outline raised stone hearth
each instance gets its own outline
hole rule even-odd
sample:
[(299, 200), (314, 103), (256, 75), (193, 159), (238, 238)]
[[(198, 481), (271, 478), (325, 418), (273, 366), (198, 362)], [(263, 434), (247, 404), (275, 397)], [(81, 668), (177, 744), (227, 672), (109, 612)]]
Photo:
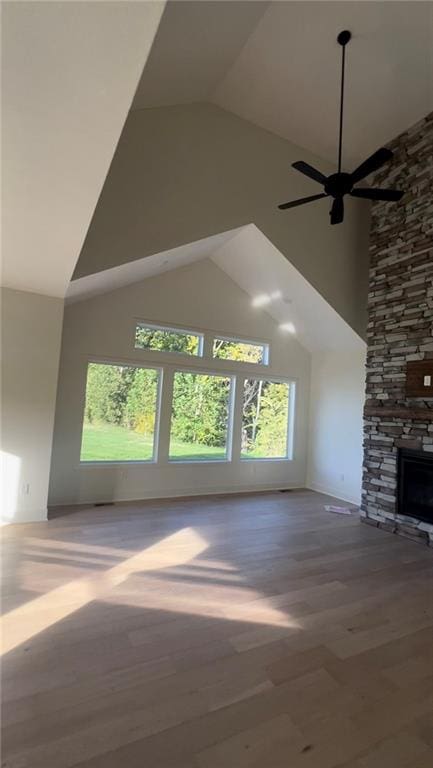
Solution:
[(400, 204), (377, 203), (373, 205), (370, 245), (370, 279), (364, 452), (362, 518), (371, 524), (433, 544), (433, 524), (397, 510), (397, 476), (398, 448), (404, 448), (433, 453), (433, 397), (409, 397), (406, 393), (407, 362), (431, 359), (433, 368), (433, 113), (389, 145), (395, 154), (393, 163), (377, 174), (373, 185), (407, 190)]

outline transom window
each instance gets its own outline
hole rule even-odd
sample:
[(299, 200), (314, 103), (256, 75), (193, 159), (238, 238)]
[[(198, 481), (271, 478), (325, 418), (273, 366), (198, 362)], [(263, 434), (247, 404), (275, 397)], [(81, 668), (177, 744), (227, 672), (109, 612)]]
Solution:
[(213, 357), (217, 358), (249, 363), (267, 365), (269, 356), (269, 345), (257, 342), (245, 341), (235, 338), (219, 337), (215, 337), (213, 341)]
[(199, 356), (203, 355), (203, 335), (192, 331), (177, 329), (145, 323), (137, 323), (135, 333), (135, 348), (157, 351), (170, 352)]

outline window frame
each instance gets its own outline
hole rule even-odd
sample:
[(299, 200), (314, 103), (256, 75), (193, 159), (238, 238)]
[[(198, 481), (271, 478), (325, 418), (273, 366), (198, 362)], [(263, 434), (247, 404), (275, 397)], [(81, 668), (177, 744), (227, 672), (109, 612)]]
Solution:
[[(172, 369), (173, 383), (173, 389), (171, 393), (170, 406), (167, 461), (168, 465), (172, 466), (189, 464), (193, 465), (222, 464), (227, 464), (233, 462), (233, 446), (235, 407), (236, 398), (237, 376), (236, 372), (209, 370), (205, 368), (190, 368), (177, 366)], [(176, 373), (188, 373), (197, 375), (214, 376), (221, 378), (226, 378), (230, 380), (230, 389), (228, 401), (227, 435), (226, 442), (226, 456), (221, 459), (174, 459), (170, 458), (171, 427), (173, 411), (174, 380)]]
[[(270, 343), (263, 340), (255, 340), (248, 338), (248, 339), (236, 336), (231, 336), (214, 332), (211, 337), (210, 354), (210, 359), (213, 361), (217, 361), (228, 362), (235, 365), (244, 365), (253, 366), (255, 370), (259, 366), (269, 368), (270, 362)], [(263, 361), (256, 363), (251, 361), (239, 360), (235, 360), (228, 358), (216, 357), (214, 354), (214, 346), (216, 341), (245, 344), (256, 347), (261, 347), (263, 350)]]
[(289, 388), (287, 425), (286, 436), (286, 444), (287, 446), (286, 455), (281, 457), (260, 457), (242, 456), (242, 447), (239, 454), (239, 462), (272, 462), (293, 461), (294, 436), (295, 420), (295, 405), (297, 381), (293, 379), (282, 377), (275, 377), (271, 376), (267, 378), (260, 376), (248, 376), (244, 373), (239, 376), (242, 389), (242, 393), (240, 420), (241, 431), (243, 424), (243, 405), (245, 381), (253, 379), (257, 381), (263, 381), (267, 383), (283, 384), (287, 384)]
[[(158, 464), (161, 412), (164, 371), (164, 367), (156, 365), (140, 363), (136, 361), (127, 361), (116, 358), (116, 362), (110, 359), (92, 357), (86, 360), (84, 378), (84, 390), (80, 437), (79, 460), (79, 467), (102, 467), (124, 465), (128, 466), (137, 465), (154, 466)], [(110, 365), (116, 367), (130, 367), (156, 371), (158, 375), (156, 392), (155, 413), (155, 421), (153, 437), (153, 445), (152, 458), (148, 459), (137, 459), (81, 460), (81, 453), (83, 441), (84, 419), (86, 401), (88, 369), (90, 364), (101, 365)]]
[[(147, 354), (168, 355), (173, 355), (177, 357), (183, 357), (187, 359), (202, 359), (204, 355), (205, 341), (205, 332), (173, 325), (168, 325), (156, 323), (137, 318), (134, 319), (133, 346), (134, 351), (143, 352)], [(197, 337), (198, 341), (198, 346), (197, 353), (195, 354), (174, 350), (161, 350), (150, 347), (141, 347), (136, 345), (136, 334), (139, 327), (150, 330), (156, 331), (160, 331), (182, 335)]]
[[(82, 401), (82, 419), (76, 468), (95, 467), (160, 467), (189, 464), (198, 465), (239, 465), (245, 462), (282, 462), (293, 461), (296, 435), (298, 381), (296, 376), (273, 374), (271, 370), (272, 360), (272, 340), (264, 338), (253, 339), (224, 333), (213, 329), (154, 322), (136, 316), (129, 319), (132, 345), (118, 355), (108, 357), (96, 354), (83, 354), (82, 387), (80, 397)], [(150, 369), (157, 372), (158, 377), (152, 459), (140, 459), (81, 460), (88, 368), (91, 363), (97, 364)], [(187, 373), (218, 376), (230, 379), (230, 390), (225, 459), (169, 459), (173, 402), (173, 385), (176, 371)], [(287, 454), (281, 457), (243, 457), (241, 444), (244, 386), (248, 378), (273, 383), (286, 383), (290, 388), (287, 433)], [(137, 326), (170, 332), (188, 334), (199, 338), (197, 354), (138, 347), (134, 346)], [(257, 363), (213, 357), (214, 342), (218, 339), (229, 342), (250, 344), (262, 347), (266, 353), (266, 362)]]

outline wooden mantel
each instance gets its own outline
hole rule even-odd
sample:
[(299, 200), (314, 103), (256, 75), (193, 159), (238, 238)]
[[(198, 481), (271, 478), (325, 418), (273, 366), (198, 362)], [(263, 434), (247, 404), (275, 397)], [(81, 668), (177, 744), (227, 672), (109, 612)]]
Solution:
[(429, 421), (433, 421), (433, 408), (431, 409), (423, 407), (389, 407), (365, 406), (364, 411), (364, 417), (377, 417), (414, 420)]

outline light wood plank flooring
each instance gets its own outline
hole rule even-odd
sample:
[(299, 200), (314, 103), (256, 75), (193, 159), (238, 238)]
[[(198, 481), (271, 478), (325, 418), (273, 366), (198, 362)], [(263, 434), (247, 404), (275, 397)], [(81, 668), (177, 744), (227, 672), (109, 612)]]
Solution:
[(84, 509), (47, 523), (3, 528), (3, 722), (2, 767), (14, 768), (348, 768), (432, 768), (433, 759), (433, 552), (427, 548), (359, 523), (357, 516), (343, 517), (325, 512), (323, 506), (330, 498), (308, 491), (205, 498)]

